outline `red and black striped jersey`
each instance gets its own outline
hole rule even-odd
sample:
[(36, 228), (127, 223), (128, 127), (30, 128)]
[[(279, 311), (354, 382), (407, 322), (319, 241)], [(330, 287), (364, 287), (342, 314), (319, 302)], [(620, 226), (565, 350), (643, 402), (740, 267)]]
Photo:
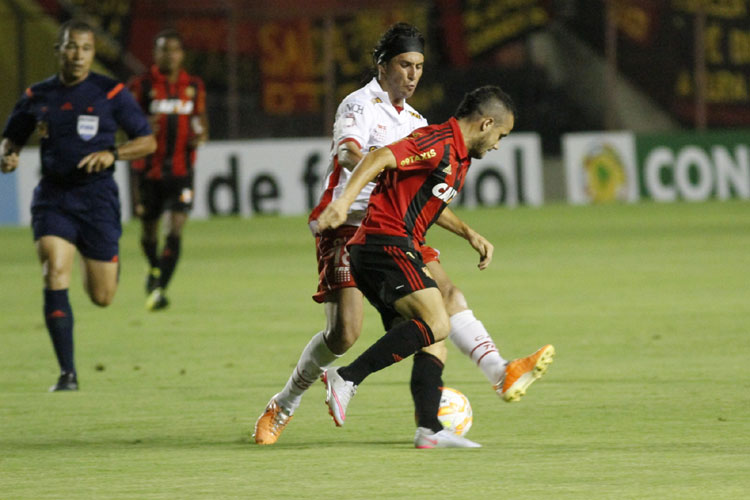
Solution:
[(350, 244), (364, 244), (370, 235), (377, 235), (393, 241), (400, 241), (419, 250), (424, 241), (426, 231), (439, 217), (443, 210), (461, 190), (470, 164), (470, 160), (461, 131), (454, 117), (447, 122), (418, 129), (407, 137), (388, 146), (396, 158), (397, 168), (384, 170), (379, 177), (375, 188), (370, 198), (366, 216)]
[(176, 83), (170, 83), (167, 77), (154, 64), (149, 71), (131, 80), (128, 85), (144, 112), (149, 116), (157, 142), (157, 151), (144, 159), (132, 162), (131, 166), (136, 170), (145, 171), (148, 178), (158, 179), (191, 175), (195, 158), (195, 150), (189, 145), (196, 132), (198, 116), (205, 112), (206, 93), (203, 81), (199, 77), (188, 74), (185, 70), (180, 70)]

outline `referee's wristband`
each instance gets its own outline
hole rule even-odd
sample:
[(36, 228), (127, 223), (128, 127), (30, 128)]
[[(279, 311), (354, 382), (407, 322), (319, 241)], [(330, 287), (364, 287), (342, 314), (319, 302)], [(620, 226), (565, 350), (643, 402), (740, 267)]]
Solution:
[(117, 146), (113, 145), (108, 148), (109, 152), (113, 155), (114, 159), (114, 163), (115, 162), (119, 160), (119, 156)]

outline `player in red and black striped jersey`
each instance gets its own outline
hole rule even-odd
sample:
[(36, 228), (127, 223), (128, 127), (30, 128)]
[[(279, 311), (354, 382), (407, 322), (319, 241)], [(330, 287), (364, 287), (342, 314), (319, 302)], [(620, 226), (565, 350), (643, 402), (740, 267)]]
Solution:
[[(207, 139), (206, 93), (202, 79), (183, 70), (184, 50), (183, 41), (179, 33), (173, 30), (166, 30), (156, 35), (154, 47), (154, 65), (144, 74), (133, 79), (128, 85), (143, 109), (148, 115), (158, 143), (157, 151), (146, 159), (131, 163), (134, 210), (142, 221), (141, 246), (149, 264), (146, 287), (148, 296), (146, 305), (149, 310), (163, 309), (169, 304), (164, 293), (176, 267), (180, 254), (182, 230), (193, 202), (193, 167), (197, 147)], [(159, 220), (165, 211), (169, 212), (167, 235), (160, 256), (158, 250)]]
[[(467, 240), (480, 255), (479, 269), (486, 269), (492, 258), (492, 245), (446, 208), (461, 189), (472, 158), (482, 158), (487, 151), (498, 148), (499, 140), (513, 129), (515, 111), (511, 100), (500, 88), (487, 86), (468, 93), (452, 119), (445, 123), (416, 130), (407, 138), (368, 154), (354, 170), (342, 195), (330, 204), (318, 219), (320, 231), (336, 227), (346, 220), (348, 208), (362, 188), (378, 177), (364, 220), (348, 245), (352, 272), (358, 287), (380, 313), (387, 331), (385, 335), (348, 366), (328, 369), (321, 377), (328, 388), (326, 402), (337, 426), (344, 425), (347, 407), (359, 384), (370, 374), (386, 367), (448, 336), (451, 326), (440, 291), (425, 265), (421, 252), (426, 231), (435, 222)], [(546, 370), (554, 353), (552, 346), (546, 346), (532, 355), (509, 363), (503, 383), (503, 394), (520, 396), (527, 387)], [(415, 440), (418, 449), (441, 446), (474, 447), (480, 446), (461, 437), (444, 435), (435, 411), (421, 416)]]

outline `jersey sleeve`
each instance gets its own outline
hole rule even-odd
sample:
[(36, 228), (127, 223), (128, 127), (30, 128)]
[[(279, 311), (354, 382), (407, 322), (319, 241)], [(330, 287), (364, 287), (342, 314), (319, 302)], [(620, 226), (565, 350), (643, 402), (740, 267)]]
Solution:
[(195, 100), (194, 113), (192, 114), (199, 115), (206, 113), (206, 92), (204, 83), (202, 79), (198, 77), (193, 77), (195, 82), (196, 94)]
[(34, 95), (30, 87), (16, 104), (5, 125), (2, 135), (6, 137), (19, 146), (25, 145), (29, 138), (36, 128), (37, 118), (34, 109)]
[(337, 146), (346, 140), (353, 140), (357, 142), (361, 149), (369, 142), (370, 132), (374, 118), (374, 114), (371, 107), (367, 103), (357, 99), (351, 98), (346, 98), (340, 105), (337, 111), (336, 118), (334, 125), (334, 144)]
[(393, 153), (399, 170), (433, 170), (439, 165), (446, 151), (441, 142), (426, 148), (420, 148), (412, 137), (408, 137), (387, 146)]
[(113, 114), (118, 124), (131, 139), (152, 134), (151, 128), (146, 117), (138, 103), (129, 90), (123, 88), (113, 95), (117, 87), (110, 92), (113, 103)]

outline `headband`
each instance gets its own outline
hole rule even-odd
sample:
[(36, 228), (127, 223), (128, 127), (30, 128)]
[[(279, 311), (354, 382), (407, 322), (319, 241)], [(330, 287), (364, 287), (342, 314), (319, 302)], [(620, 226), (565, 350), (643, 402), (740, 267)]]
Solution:
[(418, 37), (399, 35), (392, 40), (388, 45), (375, 52), (374, 56), (377, 64), (384, 64), (394, 57), (402, 53), (411, 52), (416, 52), (424, 54), (424, 44)]

